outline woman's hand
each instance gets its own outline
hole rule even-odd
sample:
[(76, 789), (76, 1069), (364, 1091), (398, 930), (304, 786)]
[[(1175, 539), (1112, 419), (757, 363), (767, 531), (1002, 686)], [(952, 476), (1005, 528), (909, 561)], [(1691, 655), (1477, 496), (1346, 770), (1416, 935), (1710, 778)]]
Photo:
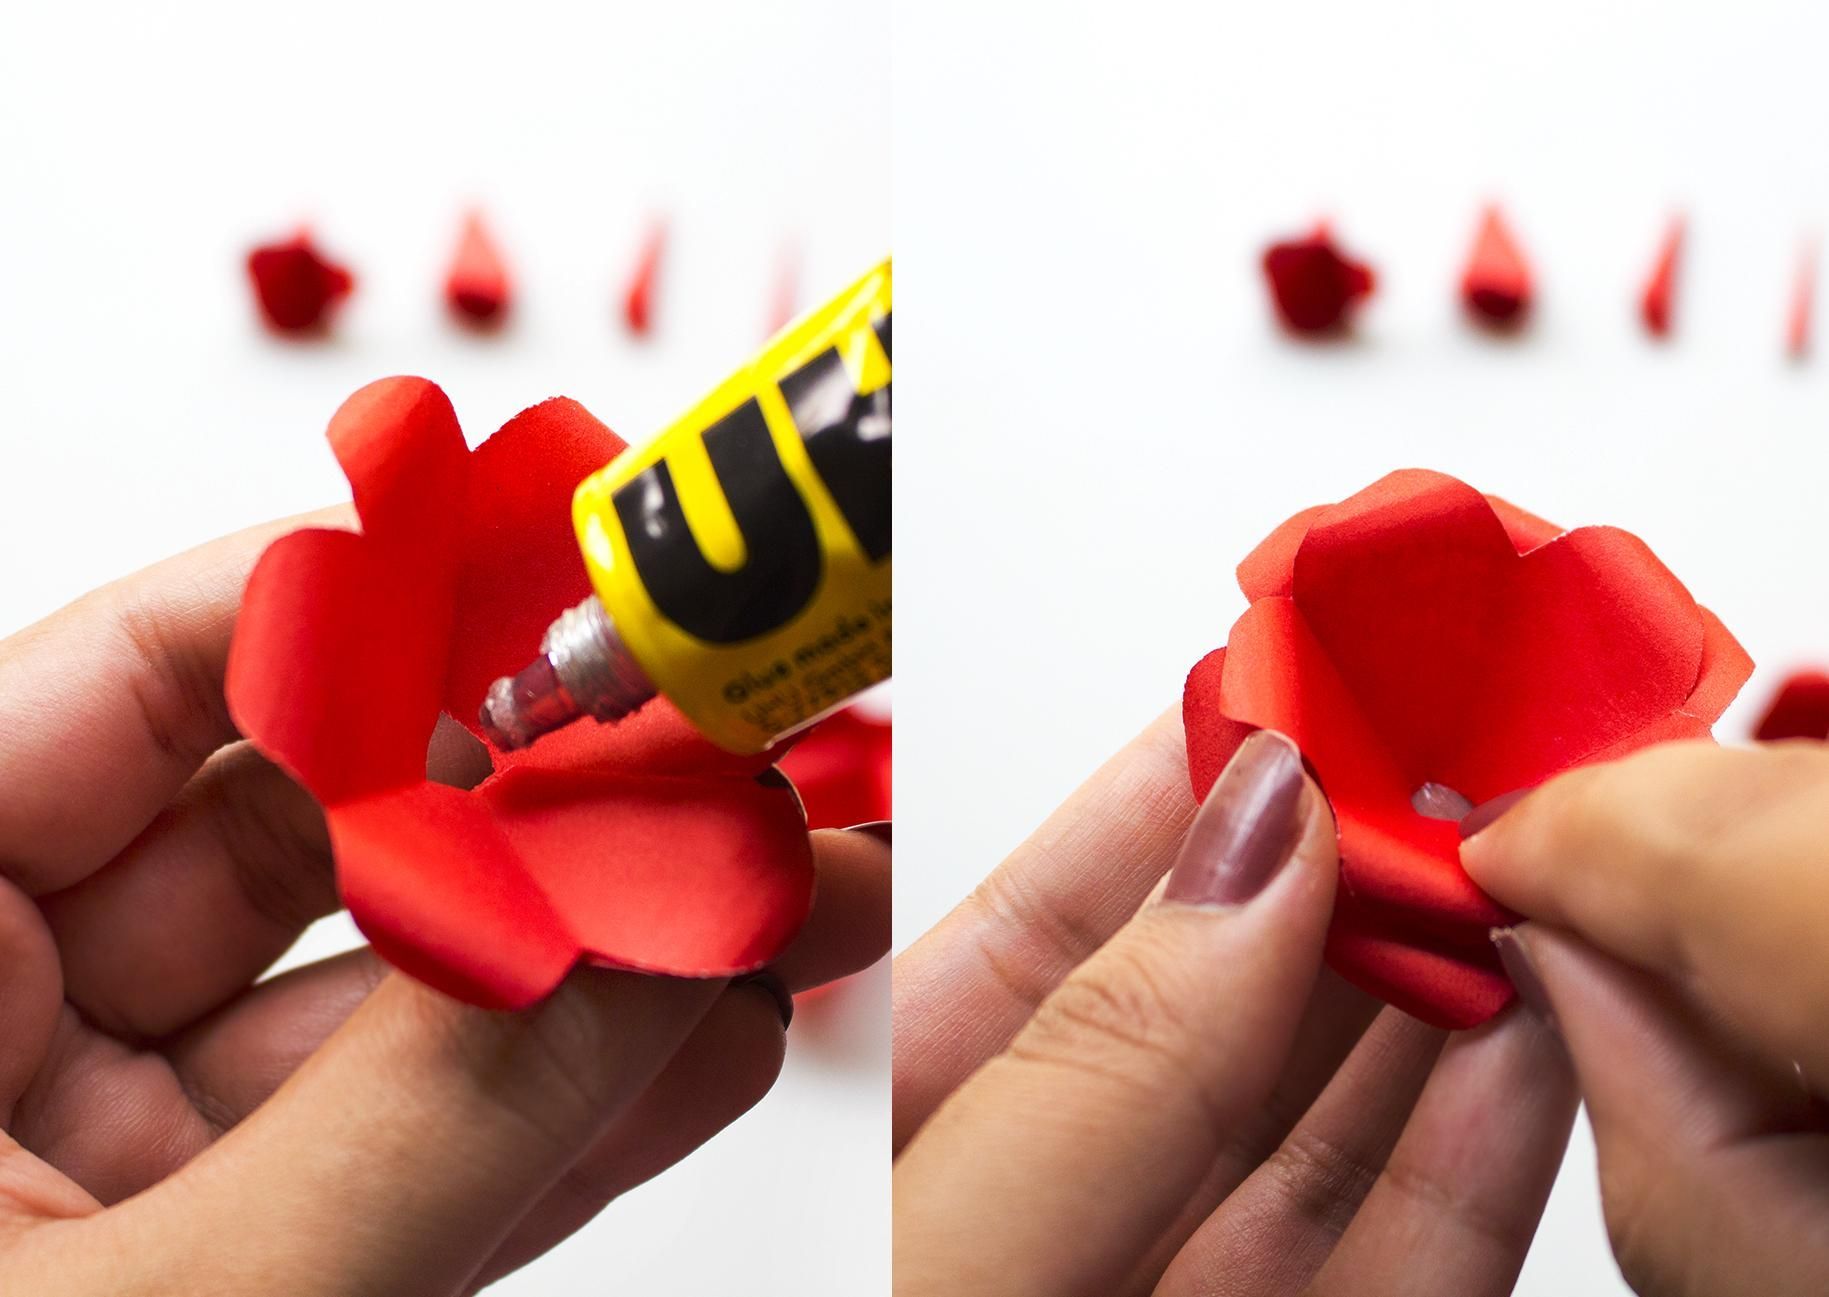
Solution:
[(1194, 817), (1179, 717), (1171, 712), (1107, 765), (967, 900), (896, 962), (895, 1233), (897, 1292), (905, 1297), (1281, 1294), (1292, 1293), (1466, 1297), (1510, 1292), (1561, 1158), (1576, 1103), (1572, 1078), (1556, 1038), (1532, 1013), (1511, 1011), (1484, 1029), (1452, 1037), (1379, 1005), (1320, 967), (1337, 870), (1332, 817), (1292, 747), (1271, 733), (1248, 740)]
[[(732, 985), (580, 969), (546, 1003), (524, 1014), (491, 1014), (451, 1002), (357, 951), (251, 986), (311, 921), (338, 908), (325, 824), (312, 799), (236, 737), (222, 699), (222, 678), (240, 591), (256, 555), (297, 520), (224, 539), (100, 591), (0, 644), (0, 1213), (0, 1291), (80, 1297), (141, 1293), (448, 1294), (471, 1290), (549, 1249), (619, 1194), (675, 1163), (754, 1103), (772, 1084), (782, 1059), (786, 993), (858, 970), (888, 947), (889, 846), (872, 834), (816, 833), (820, 902), (805, 931), (767, 977)], [(489, 768), (478, 744), (450, 725), (433, 745), (436, 777), (471, 784)]]
[(1790, 742), (1748, 751), (1692, 743), (1652, 749), (1616, 764), (1571, 772), (1541, 787), (1463, 844), (1464, 864), (1483, 888), (1532, 919), (1500, 944), (1520, 992), (1551, 1014), (1569, 1048), (1595, 1131), (1607, 1223), (1622, 1271), (1638, 1292), (1654, 1297), (1748, 1293), (1768, 1297), (1829, 1294), (1829, 1127), (1822, 1107), (1829, 1070), (1829, 746)]

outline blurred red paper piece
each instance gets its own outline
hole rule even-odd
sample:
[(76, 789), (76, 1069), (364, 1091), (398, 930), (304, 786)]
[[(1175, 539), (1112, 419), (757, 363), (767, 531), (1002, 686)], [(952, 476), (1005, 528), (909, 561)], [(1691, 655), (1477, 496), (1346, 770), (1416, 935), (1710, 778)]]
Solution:
[(1273, 244), (1263, 254), (1263, 266), (1277, 315), (1288, 329), (1300, 335), (1317, 336), (1342, 331), (1358, 302), (1374, 291), (1375, 277), (1370, 267), (1347, 256), (1334, 242), (1328, 225), (1322, 222), (1307, 237)]
[(448, 994), (485, 1007), (523, 1007), (548, 993), (577, 960), (682, 976), (723, 976), (758, 968), (783, 949), (811, 905), (812, 856), (798, 802), (784, 782), (759, 780), (775, 754), (735, 758), (705, 742), (670, 705), (658, 699), (618, 726), (580, 723), (514, 755), (494, 754), (494, 773), (468, 791), (427, 780), (427, 744), (441, 712), (477, 731), (477, 709), (490, 680), (533, 657), (547, 622), (590, 592), (569, 524), (572, 486), (624, 449), (624, 443), (576, 403), (558, 397), (524, 411), (471, 453), (445, 394), (424, 379), (391, 378), (366, 386), (343, 404), (328, 429), (332, 447), (352, 485), (361, 532), (307, 528), (272, 543), (251, 574), (233, 638), (225, 689), (239, 730), (325, 806), (341, 891), (354, 920), (384, 959)]
[(778, 255), (767, 317), (765, 337), (772, 337), (786, 327), (798, 315), (799, 289), (799, 257), (796, 248), (787, 247)]
[(1295, 741), (1317, 774), (1339, 825), (1341, 884), (1327, 948), (1328, 963), (1346, 979), (1427, 1022), (1462, 1029), (1487, 1020), (1513, 996), (1487, 933), (1513, 917), (1480, 891), (1460, 867), (1458, 824), (1418, 813), (1413, 798), (1427, 784), (1475, 806), (1584, 763), (1602, 761), (1667, 738), (1703, 738), (1752, 669), (1742, 648), (1635, 536), (1606, 526), (1567, 531), (1439, 473), (1410, 469), (1391, 474), (1340, 504), (1305, 510), (1278, 528), (1238, 567), (1239, 583), (1251, 603), (1223, 646), (1196, 665), (1187, 680), (1183, 709), (1193, 792), (1203, 798), (1242, 739), (1255, 728), (1275, 728)]
[(1754, 738), (1760, 741), (1773, 741), (1792, 738), (1829, 739), (1829, 674), (1815, 668), (1794, 672), (1784, 680), (1755, 727)]
[(1810, 346), (1818, 251), (1814, 238), (1805, 240), (1793, 278), (1791, 303), (1787, 320), (1786, 339), (1787, 354), (1793, 359), (1803, 359), (1807, 354)]
[(842, 828), (890, 818), (892, 781), (892, 722), (870, 717), (857, 708), (848, 708), (815, 725), (783, 758), (779, 768), (792, 781), (803, 800), (809, 829)]
[(645, 237), (624, 295), (623, 314), (628, 329), (637, 336), (647, 336), (652, 330), (654, 302), (659, 272), (666, 244), (666, 227), (658, 221), (651, 225)]
[(477, 211), (466, 215), (452, 263), (445, 281), (445, 297), (452, 312), (461, 319), (474, 325), (499, 324), (510, 303), (511, 287), (506, 265), (498, 246)]
[(302, 229), (289, 240), (258, 246), (248, 254), (247, 267), (261, 314), (271, 328), (282, 333), (298, 334), (315, 330), (327, 323), (335, 308), (353, 291), (353, 275), (344, 267), (328, 259), (315, 245), (309, 232)]
[(1530, 308), (1533, 292), (1532, 276), (1518, 243), (1497, 206), (1485, 209), (1461, 282), (1461, 295), (1466, 308), (1477, 319), (1494, 328), (1510, 328), (1522, 323)]
[(1641, 315), (1646, 328), (1655, 337), (1667, 337), (1672, 329), (1676, 280), (1686, 234), (1686, 221), (1679, 215), (1671, 221), (1642, 293), (1640, 305)]

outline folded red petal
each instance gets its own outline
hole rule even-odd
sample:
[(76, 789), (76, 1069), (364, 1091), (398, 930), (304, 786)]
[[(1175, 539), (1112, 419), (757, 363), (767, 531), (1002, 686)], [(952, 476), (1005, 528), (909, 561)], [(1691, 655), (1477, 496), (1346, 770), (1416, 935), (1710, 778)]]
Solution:
[(1497, 328), (1517, 325), (1529, 311), (1533, 289), (1531, 273), (1517, 242), (1497, 207), (1492, 205), (1484, 213), (1461, 281), (1461, 292), (1464, 304), (1477, 320)]
[(445, 294), (449, 307), (461, 320), (480, 325), (497, 323), (506, 310), (510, 300), (510, 285), (506, 265), (497, 246), (478, 213), (472, 212), (466, 216), (456, 251), (446, 279)]
[(1324, 224), (1306, 237), (1272, 244), (1263, 255), (1263, 266), (1277, 314), (1287, 328), (1299, 334), (1316, 335), (1337, 331), (1347, 323), (1356, 305), (1374, 289), (1374, 276), (1370, 267), (1346, 257), (1336, 245)]
[(839, 828), (891, 818), (891, 768), (892, 724), (872, 718), (852, 707), (826, 718), (805, 735), (780, 761), (780, 770), (792, 781), (804, 805), (808, 829)]
[(1485, 931), (1510, 919), (1460, 868), (1458, 826), (1418, 813), (1411, 796), (1425, 784), (1445, 785), (1475, 805), (1563, 770), (1667, 738), (1704, 736), (1752, 669), (1743, 649), (1634, 536), (1609, 528), (1562, 529), (1443, 475), (1411, 470), (1391, 475), (1338, 505), (1304, 512), (1272, 534), (1241, 566), (1241, 584), (1253, 600), (1223, 648), (1203, 659), (1189, 675), (1182, 705), (1193, 791), (1203, 797), (1241, 740), (1253, 727), (1275, 728), (1297, 742), (1327, 795), (1340, 830), (1341, 899), (1330, 956), (1341, 973), (1432, 1021), (1464, 1026), (1499, 1008), (1508, 994)]
[(559, 912), (587, 955), (621, 966), (682, 976), (730, 975), (758, 967), (779, 953), (805, 920), (812, 902), (813, 874), (810, 844), (797, 800), (788, 788), (747, 779), (689, 781), (521, 768), (486, 782), (480, 790), (503, 834), (526, 863), (526, 872)]
[(353, 290), (354, 278), (346, 268), (327, 259), (316, 247), (309, 234), (303, 231), (288, 240), (260, 246), (251, 251), (246, 262), (258, 306), (269, 327), (285, 333), (308, 332), (324, 324), (338, 305)]
[[(339, 888), (354, 920), (382, 956), (414, 977), (459, 999), (493, 1008), (522, 1008), (549, 993), (579, 956), (579, 945), (552, 904), (531, 880), (520, 857), (482, 800), (461, 790), (423, 782), (404, 789), (334, 807), (328, 816), (338, 869)], [(600, 842), (590, 854), (610, 854)]]
[(1755, 726), (1754, 737), (1762, 742), (1801, 738), (1822, 740), (1829, 737), (1829, 675), (1819, 670), (1810, 669), (1794, 672), (1785, 679)]

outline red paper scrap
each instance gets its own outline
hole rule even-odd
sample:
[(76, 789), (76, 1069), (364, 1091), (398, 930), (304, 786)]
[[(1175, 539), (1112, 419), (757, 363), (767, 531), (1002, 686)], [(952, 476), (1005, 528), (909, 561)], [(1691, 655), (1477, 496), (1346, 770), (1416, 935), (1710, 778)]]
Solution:
[(623, 309), (624, 319), (630, 331), (638, 336), (647, 336), (651, 330), (657, 278), (666, 243), (666, 226), (657, 220), (650, 227), (645, 237), (624, 296)]
[(1272, 244), (1263, 255), (1263, 265), (1276, 312), (1285, 326), (1297, 334), (1313, 336), (1340, 331), (1349, 321), (1355, 305), (1373, 291), (1376, 279), (1370, 267), (1347, 256), (1335, 243), (1326, 222), (1304, 238)]
[(780, 763), (780, 770), (793, 782), (804, 804), (809, 829), (840, 828), (891, 818), (892, 722), (873, 718), (856, 708), (848, 708), (823, 720), (802, 737)]
[(445, 295), (449, 307), (458, 318), (473, 325), (490, 325), (500, 322), (511, 301), (511, 286), (505, 262), (496, 243), (477, 211), (466, 215), (457, 246), (445, 283)]
[(1667, 337), (1671, 330), (1676, 276), (1686, 233), (1686, 221), (1679, 215), (1669, 225), (1641, 297), (1641, 314), (1646, 328), (1654, 337)]
[(477, 709), (490, 680), (531, 660), (550, 619), (591, 592), (570, 528), (571, 488), (626, 447), (577, 403), (558, 397), (524, 411), (471, 453), (446, 395), (425, 379), (386, 378), (346, 400), (330, 424), (329, 441), (352, 485), (362, 531), (301, 529), (270, 545), (249, 579), (228, 662), (226, 696), (239, 730), (325, 805), (343, 899), (376, 950), (400, 969), (456, 997), (487, 1007), (523, 1007), (549, 992), (577, 960), (682, 976), (726, 976), (760, 967), (785, 946), (809, 912), (814, 875), (800, 806), (785, 781), (759, 778), (779, 753), (734, 758), (708, 743), (663, 699), (613, 727), (583, 721), (516, 754), (494, 754), (494, 774), (469, 791), (427, 781), (426, 747), (441, 711), (477, 732)]
[(1478, 320), (1492, 327), (1512, 327), (1522, 322), (1530, 308), (1533, 292), (1531, 272), (1518, 244), (1496, 204), (1485, 209), (1461, 282), (1461, 295), (1467, 310)]
[(1807, 355), (1810, 345), (1818, 252), (1815, 239), (1808, 239), (1802, 248), (1793, 278), (1792, 295), (1787, 322), (1786, 343), (1788, 355), (1794, 359), (1802, 359)]
[(302, 229), (290, 239), (256, 247), (248, 254), (247, 267), (259, 308), (267, 324), (276, 331), (294, 334), (312, 331), (324, 325), (339, 303), (353, 291), (353, 275), (344, 267), (328, 259), (315, 244), (308, 230)]
[(1480, 891), (1459, 866), (1459, 826), (1418, 812), (1412, 799), (1428, 783), (1477, 805), (1567, 769), (1677, 737), (1703, 738), (1752, 669), (1744, 650), (1634, 535), (1610, 527), (1565, 530), (1437, 472), (1406, 470), (1391, 474), (1340, 504), (1307, 510), (1280, 526), (1237, 569), (1249, 606), (1222, 647), (1197, 663), (1187, 680), (1183, 710), (1193, 791), (1203, 798), (1241, 740), (1255, 728), (1275, 728), (1296, 742), (1317, 774), (1338, 822), (1342, 882), (1327, 948), (1329, 962), (1343, 977), (1421, 1019), (1447, 1027), (1471, 1027), (1494, 1015), (1513, 995), (1487, 934), (1513, 917)]
[(1754, 738), (1760, 741), (1771, 741), (1794, 738), (1829, 739), (1829, 674), (1815, 668), (1795, 671), (1785, 679), (1754, 729)]

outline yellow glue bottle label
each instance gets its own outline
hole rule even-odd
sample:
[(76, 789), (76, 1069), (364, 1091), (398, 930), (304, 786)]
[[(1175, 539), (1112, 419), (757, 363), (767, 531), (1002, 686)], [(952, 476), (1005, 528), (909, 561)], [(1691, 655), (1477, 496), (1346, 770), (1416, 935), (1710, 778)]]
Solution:
[(891, 674), (891, 265), (887, 260), (827, 304), (787, 327), (736, 373), (648, 445), (631, 449), (581, 484), (574, 495), (573, 521), (593, 586), (627, 648), (652, 681), (709, 739), (732, 752), (756, 752)]

